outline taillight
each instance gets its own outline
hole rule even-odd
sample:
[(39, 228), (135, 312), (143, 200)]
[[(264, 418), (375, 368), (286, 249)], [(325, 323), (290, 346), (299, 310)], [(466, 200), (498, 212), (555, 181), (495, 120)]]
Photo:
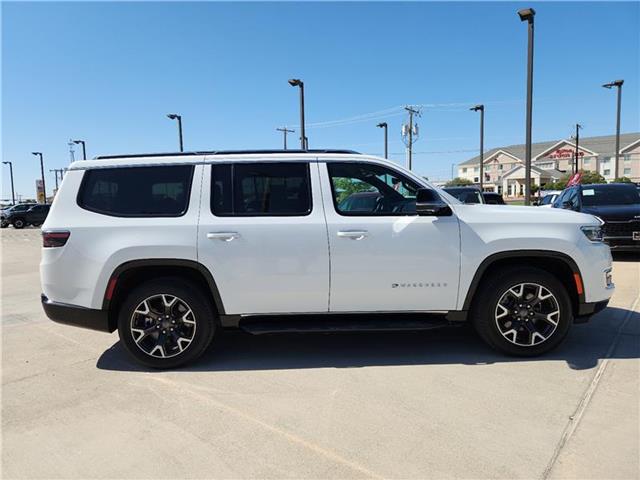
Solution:
[(47, 248), (54, 247), (61, 247), (65, 245), (70, 235), (70, 231), (43, 231), (42, 233), (43, 247)]

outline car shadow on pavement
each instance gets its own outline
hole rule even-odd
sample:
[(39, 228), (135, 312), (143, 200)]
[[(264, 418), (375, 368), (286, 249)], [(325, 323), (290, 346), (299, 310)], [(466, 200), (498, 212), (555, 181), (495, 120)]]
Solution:
[[(225, 331), (199, 360), (193, 364), (176, 370), (191, 371), (225, 371), (330, 368), (353, 368), (371, 366), (427, 365), (450, 364), (479, 365), (536, 361), (565, 361), (570, 368), (580, 370), (593, 368), (608, 354), (613, 358), (640, 358), (640, 344), (637, 326), (640, 322), (640, 313), (617, 308), (609, 308), (592, 318), (589, 323), (574, 326), (565, 342), (557, 349), (547, 355), (532, 358), (510, 357), (495, 352), (485, 345), (469, 326), (464, 326), (413, 332), (365, 332), (347, 333), (250, 335), (241, 331)], [(97, 363), (99, 369), (121, 371), (153, 371), (134, 362), (123, 348), (121, 342), (117, 342), (100, 356)], [(622, 336), (631, 337), (630, 348), (611, 348), (623, 318), (631, 314), (632, 332), (622, 332)], [(599, 322), (607, 312), (606, 317), (619, 319), (613, 324)]]

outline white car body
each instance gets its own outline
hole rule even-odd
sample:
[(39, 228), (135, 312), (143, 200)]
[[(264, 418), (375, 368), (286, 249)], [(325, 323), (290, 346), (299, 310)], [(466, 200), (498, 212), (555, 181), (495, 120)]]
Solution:
[[(333, 205), (327, 167), (330, 162), (360, 162), (386, 166), (426, 188), (435, 188), (421, 177), (382, 158), (346, 153), (179, 155), (100, 159), (74, 162), (67, 171), (42, 230), (71, 232), (64, 248), (43, 248), (41, 266), (42, 291), (49, 302), (97, 311), (104, 309), (109, 283), (121, 266), (139, 260), (172, 259), (197, 263), (213, 278), (225, 315), (372, 312), (452, 312), (468, 310), (469, 293), (484, 262), (496, 255), (549, 255), (568, 259), (575, 264), (584, 289), (581, 302), (589, 304), (608, 300), (614, 289), (605, 279), (612, 266), (608, 245), (588, 240), (579, 227), (600, 225), (596, 217), (564, 210), (496, 205), (463, 205), (447, 195), (440, 195), (454, 213), (446, 217), (413, 215), (368, 217), (340, 216)], [(187, 213), (177, 217), (127, 218), (105, 215), (81, 208), (76, 201), (85, 171), (101, 168), (176, 164), (195, 165)], [(217, 217), (211, 212), (211, 164), (222, 162), (271, 162), (276, 161), (310, 162), (312, 210), (307, 216)]]

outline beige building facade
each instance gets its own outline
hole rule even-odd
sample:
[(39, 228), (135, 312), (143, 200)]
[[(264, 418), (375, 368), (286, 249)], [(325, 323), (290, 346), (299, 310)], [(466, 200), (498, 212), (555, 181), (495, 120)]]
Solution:
[[(502, 193), (506, 197), (518, 197), (523, 195), (525, 173), (524, 169), (525, 151), (524, 144), (491, 149), (484, 154), (484, 190)], [(573, 172), (576, 155), (576, 146), (573, 138), (551, 142), (532, 143), (532, 166), (531, 177), (534, 184), (541, 186), (560, 179), (565, 175)], [(578, 170), (597, 171), (608, 181), (613, 181), (615, 177), (615, 135), (610, 136), (581, 138), (578, 147)], [(629, 178), (632, 182), (640, 183), (640, 133), (621, 134), (618, 176)], [(480, 167), (479, 156), (458, 164), (458, 177), (470, 180), (475, 184), (479, 184)]]

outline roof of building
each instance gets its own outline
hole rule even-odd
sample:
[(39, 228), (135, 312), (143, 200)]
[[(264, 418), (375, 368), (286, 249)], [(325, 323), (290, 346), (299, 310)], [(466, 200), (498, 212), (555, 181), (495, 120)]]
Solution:
[[(580, 138), (579, 147), (592, 151), (600, 155), (611, 156), (615, 156), (615, 149), (616, 135), (608, 135), (606, 136), (586, 137)], [(486, 159), (501, 150), (518, 158), (524, 160), (525, 156), (525, 145), (521, 144), (494, 148), (484, 153), (484, 158)], [(536, 157), (560, 142), (565, 141), (572, 144), (575, 142), (571, 139), (558, 140), (535, 143), (532, 144), (532, 159)], [(620, 134), (620, 149), (623, 150), (630, 145), (640, 140), (640, 132)], [(479, 155), (459, 164), (460, 166), (479, 164)]]
[[(555, 169), (543, 169), (532, 165), (531, 168), (532, 172), (535, 172), (542, 176), (547, 176), (556, 179), (560, 179), (565, 174)], [(519, 164), (512, 168), (508, 171), (503, 174), (501, 178), (503, 179), (508, 177), (517, 171), (524, 168), (524, 164)]]

